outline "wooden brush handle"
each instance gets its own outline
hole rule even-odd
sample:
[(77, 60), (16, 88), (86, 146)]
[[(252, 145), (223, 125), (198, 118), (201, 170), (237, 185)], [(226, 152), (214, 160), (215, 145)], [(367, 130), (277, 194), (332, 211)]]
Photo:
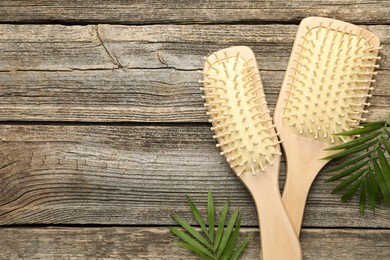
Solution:
[(299, 237), (302, 222), (307, 198), (311, 185), (321, 168), (325, 165), (327, 161), (314, 161), (310, 163), (306, 163), (293, 161), (292, 162), (288, 162), (286, 182), (283, 192), (282, 199), (284, 207), (289, 216), (290, 220), (297, 235)]
[(302, 255), (299, 240), (294, 230), (282, 203), (277, 177), (277, 173), (269, 172), (258, 174), (261, 176), (247, 177), (253, 180), (245, 180), (245, 182), (251, 192), (256, 205), (258, 215), (260, 224), (261, 244), (261, 254), (263, 260), (297, 260), (302, 259)]

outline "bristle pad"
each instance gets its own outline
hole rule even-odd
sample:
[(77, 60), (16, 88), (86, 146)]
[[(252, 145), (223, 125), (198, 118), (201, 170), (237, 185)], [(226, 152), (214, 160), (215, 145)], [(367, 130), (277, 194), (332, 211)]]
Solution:
[(332, 135), (336, 133), (357, 128), (362, 118), (363, 109), (365, 105), (370, 105), (366, 101), (374, 73), (375, 64), (378, 59), (377, 55), (377, 49), (370, 45), (369, 41), (358, 34), (352, 34), (347, 28), (339, 29), (321, 25), (312, 28), (308, 28), (305, 36), (301, 39), (301, 43), (295, 49), (297, 59), (293, 60), (294, 68), (288, 72), (288, 83), (290, 87), (287, 96), (284, 114), (284, 126), (291, 132), (327, 143), (338, 143), (345, 142), (351, 139)]
[(225, 51), (225, 55), (215, 56), (217, 61), (211, 64), (211, 66), (204, 75), (205, 89), (204, 87), (206, 103), (215, 134), (214, 138), (218, 140), (217, 146), (221, 148), (223, 154), (231, 167), (239, 175), (243, 173), (248, 173), (255, 174), (260, 171), (264, 171), (267, 165), (272, 164), (275, 154), (279, 154), (277, 147), (278, 143), (274, 128), (271, 122), (271, 118), (267, 109), (260, 79), (253, 65), (255, 61), (251, 60), (246, 60), (239, 56), (239, 53), (229, 56)]

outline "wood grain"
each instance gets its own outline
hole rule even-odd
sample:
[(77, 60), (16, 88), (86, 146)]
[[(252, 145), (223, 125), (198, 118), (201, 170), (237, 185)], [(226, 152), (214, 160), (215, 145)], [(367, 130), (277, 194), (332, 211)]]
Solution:
[[(142, 259), (199, 259), (196, 255), (187, 250), (173, 244), (177, 239), (165, 228), (129, 227), (63, 228), (65, 227), (27, 228), (4, 228), (0, 230), (0, 249), (3, 258), (10, 259)], [(356, 260), (365, 260), (368, 256), (373, 260), (386, 259), (390, 253), (390, 230), (369, 230), (341, 229), (337, 230), (327, 229), (307, 229), (302, 231), (301, 241), (305, 260), (325, 260), (337, 259)], [(241, 239), (254, 231), (254, 237), (240, 259), (258, 259), (259, 251), (259, 237), (257, 229), (249, 228), (241, 228)]]
[[(203, 57), (223, 48), (236, 45), (247, 45), (253, 49), (257, 57), (260, 70), (285, 70), (297, 30), (298, 25), (279, 25), (275, 24), (263, 25), (166, 25), (132, 26), (110, 25), (105, 24), (101, 25), (73, 26), (49, 25), (0, 25), (0, 52), (2, 56), (0, 67), (0, 71), (51, 70), (110, 70), (116, 68), (140, 68), (144, 69), (157, 68), (174, 68), (178, 70), (196, 70), (202, 68)], [(383, 47), (381, 51), (382, 59), (380, 63), (382, 69), (390, 70), (390, 65), (388, 59), (390, 52), (390, 26), (386, 25), (364, 26), (380, 37)]]
[[(55, 72), (39, 71), (13, 72), (0, 72), (0, 121), (73, 121), (98, 122), (207, 122), (206, 110), (203, 106), (202, 91), (198, 90), (201, 85), (197, 82), (200, 78), (199, 73), (192, 71), (181, 71), (173, 69), (133, 69), (127, 70)], [(386, 86), (390, 79), (390, 71), (383, 70), (378, 72), (371, 102), (370, 112), (367, 116), (370, 121), (386, 118), (390, 89)], [(284, 75), (283, 71), (261, 71), (265, 93), (270, 109), (274, 109)]]
[[(211, 189), (215, 194), (217, 205), (222, 206), (224, 200), (229, 198), (234, 207), (240, 207), (243, 214), (243, 226), (258, 226), (255, 208), (250, 195), (230, 170), (215, 144), (208, 126), (200, 126), (88, 125), (3, 125), (0, 129), (1, 144), (0, 159), (0, 225), (25, 224), (104, 224), (159, 225), (174, 224), (169, 216), (173, 212), (187, 217), (190, 213), (186, 205), (184, 195), (188, 193), (203, 211), (207, 192)], [(360, 217), (356, 201), (344, 204), (339, 203), (339, 194), (331, 195), (330, 190), (335, 185), (322, 182), (330, 175), (320, 174), (312, 188), (309, 198), (303, 226), (310, 227), (356, 227), (389, 228), (390, 209), (383, 207), (378, 208), (375, 215), (368, 210), (364, 217)], [(285, 166), (283, 162), (282, 175), (285, 171)]]
[[(266, 94), (272, 109), (275, 104), (297, 27), (293, 25), (236, 25), (232, 26), (220, 25), (115, 26), (110, 25), (88, 26), (25, 25), (1, 25), (0, 30), (0, 51), (3, 55), (0, 61), (0, 121), (74, 121), (99, 122), (206, 122), (198, 81), (200, 77), (194, 70), (201, 68), (203, 56), (225, 46), (243, 44), (253, 47), (258, 58)], [(390, 26), (368, 26), (382, 38), (383, 46), (381, 65), (382, 69), (378, 71), (376, 86), (369, 121), (386, 117), (389, 92), (386, 84), (390, 79), (390, 65), (388, 61), (390, 50)]]
[(212, 23), (261, 22), (265, 21), (278, 22), (296, 22), (304, 17), (316, 15), (326, 16), (353, 22), (374, 24), (389, 23), (389, 3), (385, 0), (370, 0), (362, 1), (358, 0), (342, 1), (335, 0), (323, 1), (310, 1), (306, 0), (292, 1), (284, 1), (280, 0), (274, 1), (263, 0), (257, 1), (242, 1), (238, 0), (228, 1), (214, 1), (210, 0), (204, 1), (199, 0), (191, 1), (160, 0), (144, 1), (139, 0), (133, 1), (120, 0), (110, 1), (99, 0), (95, 1), (85, 1), (69, 0), (65, 2), (57, 0), (38, 0), (34, 1), (20, 0), (7, 0), (0, 3), (1, 20), (5, 22), (19, 22), (30, 23), (43, 22), (48, 23), (52, 22), (71, 23), (123, 23), (127, 24), (174, 23)]
[[(312, 15), (326, 16), (363, 25), (380, 37), (383, 45), (379, 70), (368, 121), (383, 119), (389, 111), (390, 51), (390, 2), (386, 0), (242, 1), (238, 0), (220, 1), (134, 0), (90, 1), (68, 0), (5, 0), (0, 2), (0, 166), (0, 259), (198, 259), (191, 254), (171, 244), (175, 239), (165, 227), (174, 224), (168, 215), (174, 213), (192, 219), (183, 195), (189, 194), (204, 214), (207, 191), (213, 190), (219, 210), (225, 198), (229, 198), (233, 207), (240, 207), (243, 219), (244, 233), (255, 232), (255, 237), (242, 259), (256, 259), (259, 253), (256, 210), (250, 196), (226, 165), (212, 139), (201, 98), (196, 70), (201, 69), (203, 57), (219, 49), (235, 45), (247, 45), (253, 49), (257, 57), (270, 108), (274, 108), (299, 22), (302, 18)], [(332, 185), (322, 181), (329, 176), (320, 173), (309, 196), (303, 226), (328, 228), (303, 229), (301, 237), (305, 259), (386, 259), (390, 253), (390, 209), (380, 205), (375, 214), (367, 210), (365, 217), (359, 217), (356, 199), (344, 205), (339, 202), (339, 195), (330, 195)], [(84, 224), (103, 224), (109, 227), (81, 226)], [(70, 225), (66, 227), (56, 227), (51, 224)], [(286, 164), (282, 162), (282, 175)]]

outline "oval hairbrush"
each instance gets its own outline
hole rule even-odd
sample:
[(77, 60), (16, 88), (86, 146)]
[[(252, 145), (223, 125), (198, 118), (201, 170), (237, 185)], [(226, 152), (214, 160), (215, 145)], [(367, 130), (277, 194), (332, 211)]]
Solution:
[(302, 258), (299, 242), (282, 204), (278, 182), (280, 161), (280, 148), (278, 138), (268, 110), (255, 57), (252, 51), (248, 47), (240, 46), (221, 50), (205, 59), (203, 75), (205, 105), (207, 108), (215, 138), (218, 142), (217, 147), (221, 148), (221, 153), (226, 159), (232, 169), (250, 192), (255, 202), (260, 224), (262, 259), (267, 260), (293, 260)]
[(364, 29), (352, 24), (332, 19), (316, 17), (310, 17), (303, 20), (299, 27), (275, 111), (274, 116), (274, 121), (281, 137), (284, 141), (283, 146), (286, 155), (287, 163), (286, 183), (283, 193), (283, 203), (297, 234), (299, 235), (306, 200), (311, 184), (321, 169), (329, 160), (320, 160), (331, 154), (326, 148), (348, 141), (354, 137), (337, 136), (333, 134), (357, 128), (363, 119), (362, 114), (368, 112), (363, 109), (369, 105), (366, 101), (374, 75), (380, 47), (378, 37)]

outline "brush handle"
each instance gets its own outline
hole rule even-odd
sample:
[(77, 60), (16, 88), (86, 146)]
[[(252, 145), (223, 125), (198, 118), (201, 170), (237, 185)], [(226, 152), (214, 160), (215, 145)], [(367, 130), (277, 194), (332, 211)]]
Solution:
[(299, 237), (302, 222), (307, 198), (311, 186), (314, 180), (321, 169), (325, 165), (327, 161), (323, 161), (315, 160), (317, 161), (306, 162), (292, 161), (288, 163), (285, 186), (283, 192), (282, 199), (284, 207), (289, 216), (290, 220), (297, 235)]
[(302, 255), (299, 240), (294, 230), (282, 203), (277, 177), (277, 173), (267, 171), (267, 172), (258, 174), (261, 176), (255, 176), (250, 183), (245, 182), (251, 192), (255, 202), (260, 225), (261, 243), (261, 255), (263, 260), (298, 260), (302, 259)]

